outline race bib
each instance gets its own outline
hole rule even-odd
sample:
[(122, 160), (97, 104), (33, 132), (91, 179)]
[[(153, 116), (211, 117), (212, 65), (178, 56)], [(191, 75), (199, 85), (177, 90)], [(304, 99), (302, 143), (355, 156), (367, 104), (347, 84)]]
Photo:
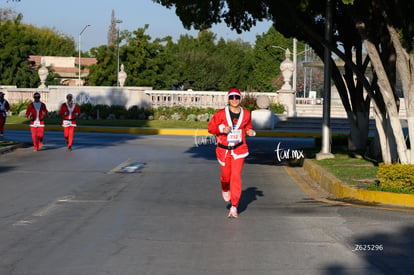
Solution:
[(230, 143), (238, 143), (242, 141), (242, 130), (232, 130), (232, 131), (228, 133), (227, 137), (227, 141)]
[(33, 122), (33, 126), (40, 126), (41, 125), (40, 121), (36, 120)]
[(67, 126), (65, 127), (71, 126), (71, 121), (67, 120), (63, 120), (63, 125), (64, 127)]

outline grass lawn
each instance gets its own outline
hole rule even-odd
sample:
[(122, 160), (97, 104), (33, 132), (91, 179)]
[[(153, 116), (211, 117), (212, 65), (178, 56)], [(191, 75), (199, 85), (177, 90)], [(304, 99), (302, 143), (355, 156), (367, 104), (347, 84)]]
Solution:
[(377, 163), (374, 162), (352, 154), (348, 154), (343, 152), (333, 152), (336, 158), (330, 159), (318, 160), (314, 160), (316, 163), (325, 169), (336, 177), (344, 183), (350, 185), (361, 188), (365, 188), (370, 189), (376, 185), (377, 179), (377, 174), (378, 168)]

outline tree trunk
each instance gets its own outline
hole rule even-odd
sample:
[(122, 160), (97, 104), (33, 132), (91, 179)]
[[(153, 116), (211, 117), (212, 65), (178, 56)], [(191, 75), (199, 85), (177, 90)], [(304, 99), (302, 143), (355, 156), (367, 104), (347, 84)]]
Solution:
[(399, 160), (403, 165), (408, 163), (407, 149), (400, 121), (396, 102), (394, 97), (392, 88), (386, 73), (380, 57), (378, 52), (374, 44), (367, 39), (365, 32), (365, 24), (362, 22), (356, 24), (357, 28), (360, 32), (364, 45), (371, 60), (371, 63), (378, 77), (378, 85), (385, 104), (392, 132), (395, 138)]
[(361, 150), (365, 151), (367, 147), (368, 136), (369, 128), (369, 116), (367, 113), (363, 112), (360, 112), (356, 113), (356, 119), (354, 123), (350, 123), (350, 133), (348, 139), (348, 149), (352, 151), (361, 151)]
[[(399, 74), (401, 79), (406, 108), (407, 123), (409, 132), (414, 134), (414, 74), (413, 63), (414, 59), (412, 54), (409, 53), (402, 47), (399, 36), (396, 31), (391, 25), (387, 25), (388, 30), (390, 34), (391, 39), (396, 52), (397, 58), (396, 63)], [(410, 148), (408, 156), (409, 156), (409, 163), (412, 164), (414, 163), (414, 151)], [(409, 138), (411, 147), (414, 142), (414, 135), (409, 134)]]
[(381, 151), (383, 162), (386, 164), (391, 164), (392, 162), (390, 151), (388, 145), (387, 147), (388, 141), (387, 142), (388, 139), (386, 133), (386, 127), (387, 123), (385, 118), (385, 114), (382, 114), (378, 112), (379, 111), (375, 109), (376, 115), (375, 113), (375, 118), (377, 133), (377, 137), (379, 140), (379, 146)]

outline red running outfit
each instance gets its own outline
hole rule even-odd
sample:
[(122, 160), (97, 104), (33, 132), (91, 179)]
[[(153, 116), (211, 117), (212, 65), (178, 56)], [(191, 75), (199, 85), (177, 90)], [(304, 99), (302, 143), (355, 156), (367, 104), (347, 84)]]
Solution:
[[(249, 153), (245, 138), (247, 129), (253, 129), (251, 123), (251, 115), (249, 111), (240, 107), (241, 111), (238, 119), (232, 121), (230, 114), (229, 107), (227, 106), (216, 113), (211, 120), (208, 126), (208, 132), (216, 136), (217, 144), (216, 152), (217, 158), (221, 168), (221, 187), (223, 192), (230, 191), (231, 197), (231, 204), (237, 208), (242, 190), (242, 186), (241, 173), (245, 157), (247, 157)], [(232, 127), (233, 131), (228, 134), (223, 134), (223, 129), (228, 126)]]
[[(2, 136), (4, 132), (4, 127), (6, 120), (7, 115), (7, 111), (10, 109), (8, 101), (3, 98), (2, 101), (0, 98), (0, 136)], [(1, 92), (0, 95), (2, 94)]]
[(41, 148), (43, 144), (44, 130), (44, 118), (48, 111), (47, 112), (46, 106), (45, 104), (39, 101), (40, 102), (34, 102), (29, 105), (26, 112), (26, 117), (30, 119), (30, 125), (33, 143), (34, 145), (34, 151), (36, 151)]
[(68, 148), (69, 149), (71, 149), (73, 141), (74, 134), (74, 130), (77, 125), (76, 123), (76, 119), (80, 114), (80, 109), (78, 105), (74, 103), (71, 104), (71, 106), (66, 102), (61, 105), (59, 112), (59, 114), (63, 116), (62, 127), (63, 125), (64, 131), (64, 137), (65, 137)]

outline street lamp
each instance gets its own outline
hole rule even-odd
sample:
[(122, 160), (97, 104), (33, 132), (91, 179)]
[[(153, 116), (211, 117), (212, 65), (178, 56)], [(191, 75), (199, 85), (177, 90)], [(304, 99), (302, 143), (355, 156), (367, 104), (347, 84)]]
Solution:
[[(117, 86), (119, 86), (119, 42), (120, 44), (119, 37), (119, 28), (118, 26), (117, 33)], [(120, 24), (124, 21), (120, 20), (116, 20), (115, 22), (116, 24)]]
[(86, 28), (92, 25), (88, 24), (82, 29), (82, 30), (79, 34), (78, 44), (79, 58), (78, 63), (79, 69), (78, 82), (78, 86), (81, 86), (81, 37), (82, 33), (86, 30)]

